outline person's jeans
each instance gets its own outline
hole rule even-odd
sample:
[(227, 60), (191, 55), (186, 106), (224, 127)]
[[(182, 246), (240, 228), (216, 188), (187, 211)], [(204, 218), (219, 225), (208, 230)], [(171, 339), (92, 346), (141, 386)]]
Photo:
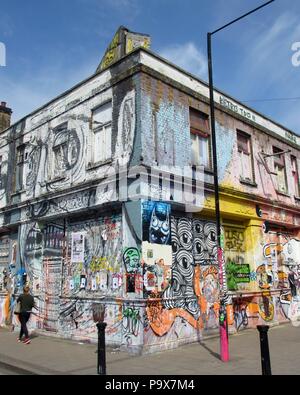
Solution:
[(19, 314), (19, 319), (21, 324), (21, 328), (19, 338), (20, 340), (22, 337), (24, 333), (25, 337), (26, 338), (28, 338), (29, 337), (28, 332), (27, 325), (26, 325), (30, 317), (30, 313), (26, 312), (23, 312)]

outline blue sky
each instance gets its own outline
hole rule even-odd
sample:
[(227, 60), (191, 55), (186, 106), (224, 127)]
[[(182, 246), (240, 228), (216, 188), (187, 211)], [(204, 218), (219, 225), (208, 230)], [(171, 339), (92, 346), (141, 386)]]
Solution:
[[(66, 0), (25, 0), (11, 0), (1, 4), (0, 23), (0, 42), (5, 43), (7, 55), (7, 67), (0, 67), (0, 101), (6, 101), (13, 110), (13, 121), (15, 121), (92, 74), (96, 69), (108, 44), (119, 26), (124, 25), (134, 31), (150, 34), (152, 38), (152, 50), (207, 81), (206, 42), (206, 32), (212, 31), (248, 11), (264, 3), (265, 0)], [(294, 42), (300, 42), (300, 0), (275, 0), (275, 2), (219, 33), (213, 36), (214, 64), (214, 82), (217, 87), (294, 131), (300, 134), (299, 109), (300, 99), (295, 100), (290, 98), (300, 97), (300, 67), (293, 67), (291, 60), (293, 53), (291, 47)], [(283, 98), (287, 100), (273, 100)]]

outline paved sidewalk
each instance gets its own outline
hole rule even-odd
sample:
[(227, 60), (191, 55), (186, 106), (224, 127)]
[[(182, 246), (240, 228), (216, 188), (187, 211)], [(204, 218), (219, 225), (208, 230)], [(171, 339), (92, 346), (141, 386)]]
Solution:
[[(261, 375), (261, 369), (259, 335), (257, 330), (247, 330), (230, 337), (230, 362), (226, 363), (221, 362), (218, 357), (219, 347), (219, 338), (206, 339), (203, 344), (195, 343), (172, 350), (150, 355), (138, 356), (131, 356), (126, 353), (111, 349), (107, 349), (107, 375), (221, 375)], [(13, 333), (0, 328), (0, 371), (4, 372), (9, 371), (13, 374), (72, 375), (96, 375), (97, 354), (96, 350), (97, 346), (93, 344), (85, 344), (43, 336), (33, 337), (31, 345), (25, 345), (17, 342), (17, 333)], [(294, 327), (289, 324), (269, 328), (269, 342), (272, 370), (273, 375), (284, 374), (300, 375), (300, 327)]]

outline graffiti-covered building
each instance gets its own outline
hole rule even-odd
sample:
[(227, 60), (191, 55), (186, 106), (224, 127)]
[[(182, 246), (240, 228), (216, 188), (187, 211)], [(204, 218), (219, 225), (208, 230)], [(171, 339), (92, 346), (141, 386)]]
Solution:
[[(174, 347), (219, 332), (219, 274), (216, 233), (208, 87), (206, 83), (163, 59), (149, 50), (150, 36), (130, 32), (121, 26), (110, 45), (95, 74), (18, 122), (1, 132), (0, 157), (0, 325), (9, 325), (14, 320), (13, 311), (15, 297), (25, 283), (29, 284), (36, 298), (38, 309), (31, 322), (32, 329), (61, 337), (96, 341), (97, 335), (94, 320), (100, 305), (105, 306), (107, 344), (124, 347), (132, 352), (151, 352)], [(296, 134), (216, 89), (215, 94), (218, 169), (224, 257), (226, 270), (227, 307), (229, 330), (233, 332), (262, 323), (277, 324), (288, 320), (296, 321), (300, 313), (299, 287), (300, 283), (299, 149), (300, 139)]]

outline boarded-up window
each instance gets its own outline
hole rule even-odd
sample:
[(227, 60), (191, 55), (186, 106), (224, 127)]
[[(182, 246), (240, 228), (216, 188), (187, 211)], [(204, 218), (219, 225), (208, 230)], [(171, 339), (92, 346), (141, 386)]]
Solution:
[(202, 112), (192, 108), (190, 108), (190, 122), (191, 132), (194, 133), (199, 133), (207, 137), (210, 133), (209, 120), (209, 116), (206, 114)]
[(292, 155), (291, 158), (292, 176), (294, 184), (294, 192), (296, 197), (299, 197), (299, 176), (298, 169), (297, 158), (296, 157)]
[(97, 164), (105, 161), (110, 159), (112, 154), (111, 141), (111, 132), (112, 110), (112, 103), (110, 102), (99, 107), (93, 111), (92, 118), (93, 139), (92, 146), (92, 163)]
[(241, 180), (248, 181), (254, 181), (253, 168), (253, 162), (251, 146), (251, 137), (241, 131), (237, 131), (237, 142), (239, 161), (240, 176)]
[(282, 193), (287, 193), (287, 185), (286, 174), (285, 161), (284, 154), (281, 154), (282, 150), (282, 149), (275, 147), (273, 147), (274, 163), (274, 170), (277, 175), (276, 176), (277, 186), (277, 190)]
[(23, 188), (23, 174), (24, 170), (25, 154), (25, 145), (23, 144), (19, 146), (18, 146), (16, 150), (16, 162), (15, 171), (13, 179), (13, 192), (18, 192), (22, 190)]
[(239, 152), (243, 152), (248, 155), (250, 154), (250, 136), (247, 135), (239, 131), (237, 133), (237, 138), (238, 150)]
[(280, 154), (283, 150), (276, 147), (273, 147), (273, 154), (277, 154), (274, 157), (274, 165), (279, 165), (277, 166), (285, 167), (284, 154)]

